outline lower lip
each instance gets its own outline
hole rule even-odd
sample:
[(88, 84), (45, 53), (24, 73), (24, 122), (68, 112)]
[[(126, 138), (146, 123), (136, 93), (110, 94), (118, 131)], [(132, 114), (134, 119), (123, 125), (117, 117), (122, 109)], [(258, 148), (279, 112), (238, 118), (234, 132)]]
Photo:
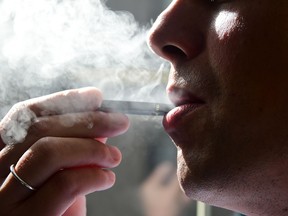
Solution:
[(204, 105), (199, 103), (197, 104), (186, 104), (176, 107), (167, 113), (163, 120), (163, 125), (165, 129), (169, 131), (175, 129), (177, 126), (185, 116), (193, 114), (194, 112)]

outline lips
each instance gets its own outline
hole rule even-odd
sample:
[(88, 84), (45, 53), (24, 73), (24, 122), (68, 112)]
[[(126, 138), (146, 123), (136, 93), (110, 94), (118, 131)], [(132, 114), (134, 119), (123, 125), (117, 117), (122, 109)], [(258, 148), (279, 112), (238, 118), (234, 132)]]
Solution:
[(167, 91), (168, 95), (171, 101), (175, 104), (175, 108), (173, 109), (169, 112), (167, 114), (163, 120), (163, 125), (166, 131), (172, 131), (178, 128), (178, 126), (185, 117), (189, 115), (189, 117), (191, 116), (205, 104), (205, 101), (190, 91), (183, 88), (179, 88), (172, 86), (167, 89)]

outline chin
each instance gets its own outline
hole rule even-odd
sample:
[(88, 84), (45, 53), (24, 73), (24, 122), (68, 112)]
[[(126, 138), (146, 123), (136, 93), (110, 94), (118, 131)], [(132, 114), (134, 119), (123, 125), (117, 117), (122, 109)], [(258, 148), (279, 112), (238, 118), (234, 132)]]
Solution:
[(203, 188), (195, 178), (196, 176), (192, 174), (188, 167), (186, 165), (179, 163), (178, 164), (177, 174), (181, 190), (185, 193), (186, 196), (194, 200), (204, 201), (202, 194), (204, 190), (203, 189)]
[(196, 199), (195, 194), (196, 191), (201, 187), (198, 181), (199, 179), (199, 175), (198, 178), (196, 173), (192, 173), (192, 171), (189, 167), (186, 160), (184, 158), (181, 150), (178, 150), (177, 165), (177, 174), (180, 186), (185, 195), (193, 199)]
[(177, 161), (177, 174), (180, 186), (182, 190), (186, 196), (192, 199), (210, 203), (212, 198), (216, 193), (214, 192), (226, 185), (228, 178), (226, 172), (221, 172), (226, 169), (224, 169), (216, 166), (220, 164), (215, 161), (210, 161), (209, 158), (203, 157), (198, 157), (194, 154), (190, 152), (188, 153), (182, 150), (178, 146)]
[(195, 171), (192, 172), (186, 164), (182, 161), (178, 161), (178, 165), (177, 174), (179, 182), (180, 187), (186, 196), (193, 200), (201, 201), (212, 205), (214, 204), (213, 200), (215, 199), (215, 189), (216, 187), (215, 182), (207, 180), (208, 179), (204, 180), (201, 175), (203, 174), (199, 173), (195, 173)]
[(189, 170), (185, 163), (183, 161), (179, 161), (179, 159), (178, 158), (178, 163), (177, 174), (179, 183), (182, 190), (186, 195), (186, 196), (190, 197), (192, 195), (189, 192), (191, 187), (190, 183), (191, 183), (189, 179)]

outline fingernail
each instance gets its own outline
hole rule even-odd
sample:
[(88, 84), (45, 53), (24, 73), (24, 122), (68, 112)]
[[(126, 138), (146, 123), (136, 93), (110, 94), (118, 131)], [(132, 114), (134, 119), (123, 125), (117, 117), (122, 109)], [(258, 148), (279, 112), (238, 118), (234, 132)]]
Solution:
[(121, 157), (121, 153), (119, 149), (113, 146), (108, 146), (110, 151), (111, 157), (114, 159), (112, 160), (119, 161), (120, 161), (122, 156)]
[(108, 174), (108, 179), (111, 181), (112, 185), (114, 184), (115, 180), (116, 176), (115, 178), (115, 173), (111, 171), (109, 171)]
[(103, 185), (101, 189), (100, 187), (100, 190), (105, 190), (111, 188), (115, 183), (115, 173), (110, 170), (103, 170), (105, 174), (106, 179), (103, 181)]

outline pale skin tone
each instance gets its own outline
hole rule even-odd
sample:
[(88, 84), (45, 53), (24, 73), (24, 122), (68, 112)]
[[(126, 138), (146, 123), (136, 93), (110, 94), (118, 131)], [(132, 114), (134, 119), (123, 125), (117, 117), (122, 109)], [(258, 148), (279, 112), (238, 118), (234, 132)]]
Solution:
[[(96, 112), (102, 101), (102, 96), (100, 91), (94, 88), (84, 88), (61, 92), (46, 96), (22, 102), (14, 107), (0, 123), (1, 135), (10, 116), (22, 109), (28, 108), (36, 114), (36, 120), (31, 126), (25, 139), (20, 143), (13, 145), (6, 145), (1, 141), (0, 164), (1, 181), (0, 196), (0, 209), (1, 215), (22, 215), (27, 212), (32, 215), (45, 215), (49, 216), (70, 215), (86, 215), (86, 207), (85, 194), (110, 188), (115, 183), (115, 174), (109, 169), (115, 167), (121, 162), (121, 153), (117, 148), (105, 143), (107, 138), (124, 133), (129, 125), (128, 118), (123, 114)], [(36, 192), (31, 191), (19, 183), (9, 172), (10, 164), (15, 164), (15, 169), (18, 175), (32, 186), (37, 188)]]
[(172, 66), (167, 91), (171, 99), (178, 107), (164, 118), (164, 127), (176, 144), (178, 149), (178, 176), (180, 184), (187, 196), (207, 203), (243, 213), (250, 216), (283, 216), (288, 214), (288, 139), (287, 135), (288, 121), (288, 63), (287, 59), (288, 45), (288, 1), (284, 0), (273, 1), (267, 0), (174, 0), (166, 10), (159, 16), (150, 33), (149, 43), (154, 52), (171, 62)]

